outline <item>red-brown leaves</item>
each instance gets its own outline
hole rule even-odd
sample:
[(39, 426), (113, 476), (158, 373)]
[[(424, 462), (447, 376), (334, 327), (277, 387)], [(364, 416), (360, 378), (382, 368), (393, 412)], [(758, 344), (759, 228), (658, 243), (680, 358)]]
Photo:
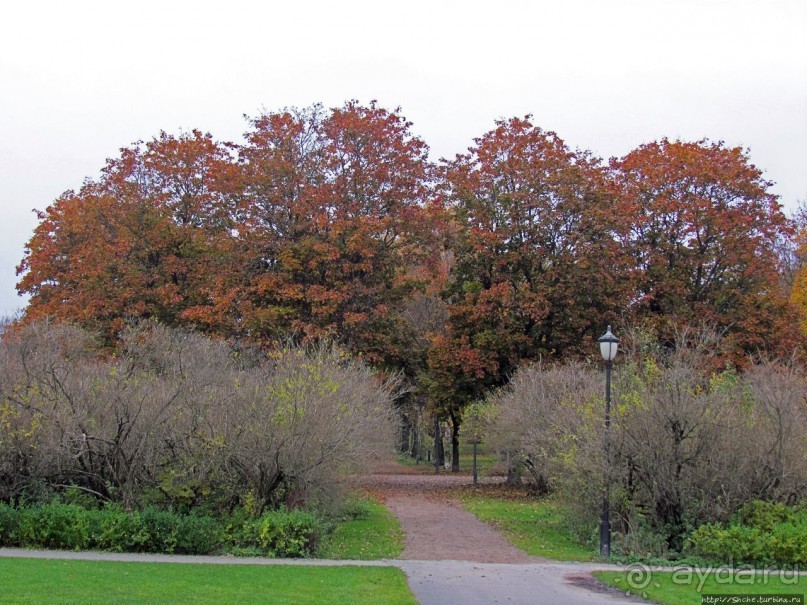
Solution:
[(775, 244), (778, 238), (788, 237), (788, 226), (775, 196), (768, 191), (769, 186), (741, 149), (704, 141), (692, 143), (663, 141), (644, 145), (620, 160), (613, 160), (611, 166), (624, 212), (632, 218), (630, 231), (623, 241), (636, 263), (634, 305), (631, 310), (634, 317), (666, 316), (680, 323), (705, 321), (732, 331), (740, 354), (777, 345), (792, 349), (797, 343), (787, 325), (792, 317), (778, 284)]
[(165, 134), (147, 144), (122, 150), (120, 158), (109, 161), (99, 182), (87, 182), (77, 194), (68, 192), (42, 214), (42, 221), (28, 245), (26, 255), (18, 271), (23, 275), (17, 289), (33, 295), (26, 313), (28, 319), (50, 316), (73, 320), (100, 329), (107, 335), (115, 334), (129, 318), (155, 317), (172, 324), (177, 323), (183, 310), (206, 297), (206, 283), (215, 270), (209, 250), (216, 237), (229, 230), (228, 212), (219, 181), (228, 178), (229, 165), (226, 152), (207, 135), (196, 132), (172, 138)]
[(496, 129), (475, 140), (476, 144), (469, 153), (446, 165), (444, 173), (451, 203), (461, 226), (455, 249), (456, 265), (447, 289), (450, 317), (449, 339), (455, 340), (457, 356), (463, 350), (476, 350), (481, 358), (490, 358), (486, 364), (469, 364), (468, 373), (485, 372), (488, 384), (502, 383), (524, 358), (572, 355), (591, 342), (582, 336), (592, 333), (607, 317), (615, 318), (624, 299), (625, 281), (602, 279), (605, 272), (625, 270), (625, 257), (614, 235), (618, 225), (612, 210), (614, 204), (596, 160), (583, 153), (570, 151), (554, 133), (542, 131), (525, 118), (499, 122)]
[[(426, 357), (443, 393), (472, 397), (488, 386), (501, 383), (525, 360), (588, 355), (606, 323), (641, 323), (662, 340), (675, 324), (704, 320), (729, 332), (734, 357), (763, 347), (783, 350), (798, 345), (795, 314), (780, 286), (774, 245), (792, 235), (769, 185), (742, 150), (706, 141), (688, 143), (663, 140), (642, 146), (606, 167), (588, 152), (570, 150), (557, 135), (534, 126), (529, 117), (500, 121), (466, 153), (436, 169), (428, 162), (426, 146), (399, 112), (351, 101), (331, 111), (320, 106), (265, 114), (251, 120), (242, 146), (220, 144), (198, 130), (175, 137), (164, 134), (124, 150), (103, 169), (101, 178), (61, 197), (43, 213), (20, 266), (19, 292), (32, 294), (26, 318), (52, 316), (79, 321), (113, 335), (130, 318), (155, 317), (169, 324), (192, 323), (217, 334), (263, 342), (291, 336), (301, 340), (337, 338), (370, 361), (406, 367), (410, 377), (425, 371)], [(803, 306), (803, 278), (793, 288), (793, 302)], [(419, 307), (434, 313), (425, 319)]]

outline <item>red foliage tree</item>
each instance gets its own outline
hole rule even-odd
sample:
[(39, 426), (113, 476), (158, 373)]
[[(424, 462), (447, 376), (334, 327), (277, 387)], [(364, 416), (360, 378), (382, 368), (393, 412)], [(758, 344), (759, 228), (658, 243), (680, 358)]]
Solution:
[(775, 196), (769, 192), (770, 185), (741, 149), (705, 141), (690, 143), (664, 140), (644, 145), (611, 164), (618, 194), (630, 219), (630, 230), (623, 242), (635, 262), (634, 281), (636, 290), (629, 316), (652, 325), (663, 339), (665, 323), (707, 323), (727, 331), (736, 361), (745, 353), (761, 350), (792, 351), (798, 344), (798, 335), (793, 329), (793, 310), (780, 286), (776, 245), (778, 239), (789, 236), (789, 227)]
[(429, 246), (429, 167), (426, 144), (410, 133), (410, 125), (399, 113), (350, 101), (344, 107), (327, 111), (318, 106), (263, 115), (251, 121), (246, 144), (239, 149), (240, 196), (236, 237), (228, 244), (231, 257), (238, 259), (229, 275), (221, 276), (215, 303), (190, 311), (195, 318), (215, 324), (229, 319), (228, 331), (239, 331), (250, 339), (264, 341), (290, 334), (303, 341), (325, 337), (337, 338), (372, 362), (389, 363), (397, 356), (392, 311), (417, 285), (410, 270)]
[(207, 252), (214, 235), (227, 230), (226, 198), (220, 186), (228, 175), (228, 153), (208, 135), (194, 131), (176, 138), (163, 134), (151, 141), (122, 150), (119, 158), (108, 161), (99, 181), (85, 183), (78, 193), (68, 191), (43, 212), (39, 213), (40, 222), (26, 248), (26, 254), (17, 272), (22, 275), (17, 290), (32, 295), (26, 313), (27, 320), (50, 316), (73, 320), (100, 330), (108, 335), (114, 334), (129, 319), (153, 317), (169, 324), (178, 323), (184, 310), (205, 293), (201, 287), (210, 271)]
[(446, 291), (450, 315), (448, 335), (438, 340), (430, 358), (438, 383), (450, 382), (454, 389), (437, 389), (449, 397), (467, 401), (480, 395), (480, 389), (502, 383), (524, 359), (572, 356), (588, 352), (605, 322), (616, 319), (628, 296), (624, 274), (627, 260), (614, 233), (621, 221), (597, 160), (586, 153), (571, 151), (556, 134), (539, 129), (526, 118), (498, 122), (496, 128), (475, 141), (475, 147), (444, 167), (449, 199), (461, 228), (455, 246), (456, 263)]

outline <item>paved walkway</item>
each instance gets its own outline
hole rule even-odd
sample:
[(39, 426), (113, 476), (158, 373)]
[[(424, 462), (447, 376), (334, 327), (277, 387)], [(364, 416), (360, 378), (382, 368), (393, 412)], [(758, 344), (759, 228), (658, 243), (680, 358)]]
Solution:
[(646, 602), (636, 598), (626, 596), (623, 592), (605, 587), (590, 576), (590, 571), (610, 567), (577, 563), (494, 564), (462, 561), (400, 561), (389, 561), (407, 574), (410, 587), (421, 605), (489, 605), (493, 604), (524, 605), (632, 605)]
[[(422, 605), (450, 605), (457, 603), (476, 605), (499, 603), (534, 605), (580, 605), (634, 603), (640, 602), (619, 591), (606, 588), (591, 576), (591, 570), (609, 567), (595, 564), (560, 563), (528, 555), (514, 546), (500, 534), (465, 510), (451, 496), (451, 489), (470, 484), (471, 477), (448, 473), (438, 475), (413, 472), (401, 473), (401, 465), (390, 465), (376, 474), (361, 478), (360, 483), (372, 488), (373, 493), (383, 498), (385, 505), (397, 517), (405, 537), (404, 550), (399, 561), (389, 561), (406, 572), (411, 588)], [(500, 482), (501, 478), (485, 477), (485, 483)]]

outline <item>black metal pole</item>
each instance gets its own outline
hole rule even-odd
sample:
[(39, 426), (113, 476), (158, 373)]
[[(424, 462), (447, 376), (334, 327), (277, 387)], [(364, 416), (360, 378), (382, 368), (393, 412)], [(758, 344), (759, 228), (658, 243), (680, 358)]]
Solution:
[(606, 361), (606, 396), (604, 438), (605, 463), (604, 486), (600, 532), (600, 556), (603, 558), (610, 558), (610, 530), (609, 507), (610, 485), (610, 422), (611, 392), (611, 375), (612, 361)]

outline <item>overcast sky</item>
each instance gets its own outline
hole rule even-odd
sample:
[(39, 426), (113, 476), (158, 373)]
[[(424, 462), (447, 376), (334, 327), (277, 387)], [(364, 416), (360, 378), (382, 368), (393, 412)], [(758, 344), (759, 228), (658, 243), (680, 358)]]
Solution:
[(494, 119), (533, 114), (535, 124), (558, 133), (570, 146), (588, 149), (605, 158), (624, 154), (639, 145), (665, 136), (690, 140), (708, 138), (746, 147), (789, 212), (807, 195), (807, 4), (804, 0), (591, 0), (450, 2), (409, 0), (393, 3), (378, 1), (195, 2), (25, 1), (5, 4), (0, 21), (0, 312), (7, 314), (26, 304), (15, 292), (15, 269), (37, 222), (31, 209), (44, 209), (65, 190), (79, 188), (85, 177), (95, 178), (106, 159), (136, 140), (197, 128), (221, 140), (238, 141), (247, 127), (242, 115), (321, 102), (330, 107), (354, 98), (365, 103), (376, 98), (383, 107), (401, 107), (417, 134), (430, 145), (433, 158), (452, 157), (493, 126)]

